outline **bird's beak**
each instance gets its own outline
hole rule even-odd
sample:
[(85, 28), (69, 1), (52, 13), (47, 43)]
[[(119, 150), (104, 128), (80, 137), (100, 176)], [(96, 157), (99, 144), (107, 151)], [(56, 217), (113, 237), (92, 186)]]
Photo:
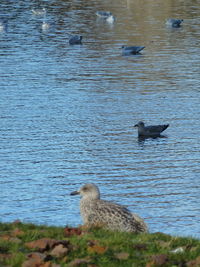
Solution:
[(69, 194), (71, 195), (77, 195), (81, 193), (78, 191), (74, 191)]
[(135, 124), (134, 127), (138, 127), (138, 124)]

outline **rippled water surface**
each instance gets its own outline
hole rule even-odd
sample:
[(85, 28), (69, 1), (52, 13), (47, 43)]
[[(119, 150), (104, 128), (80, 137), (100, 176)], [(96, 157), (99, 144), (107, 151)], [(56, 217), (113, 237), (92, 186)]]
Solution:
[[(0, 9), (0, 18), (6, 19), (8, 27), (0, 29), (0, 180), (1, 187), (0, 202), (0, 221), (7, 222), (19, 219), (25, 222), (54, 225), (77, 225), (81, 223), (79, 212), (79, 198), (70, 196), (70, 192), (76, 190), (84, 183), (91, 182), (98, 184), (102, 193), (102, 198), (126, 205), (132, 211), (142, 216), (148, 224), (151, 232), (160, 231), (170, 234), (200, 236), (200, 183), (200, 87), (199, 83), (200, 71), (200, 30), (199, 15), (200, 9), (198, 1), (148, 1), (111, 0), (101, 1), (11, 1), (1, 0)], [(164, 138), (138, 140), (136, 129), (132, 126), (141, 119), (148, 124), (170, 123)], [(121, 56), (121, 45), (145, 45), (142, 55), (132, 56)], [(113, 25), (96, 18), (96, 10), (111, 10), (117, 19)], [(176, 29), (166, 28), (165, 21), (168, 17), (184, 18), (183, 27)], [(42, 29), (43, 16), (32, 15), (31, 8), (45, 7), (47, 11), (46, 20), (50, 27), (46, 30)], [(69, 34), (83, 34), (83, 45), (69, 46)]]

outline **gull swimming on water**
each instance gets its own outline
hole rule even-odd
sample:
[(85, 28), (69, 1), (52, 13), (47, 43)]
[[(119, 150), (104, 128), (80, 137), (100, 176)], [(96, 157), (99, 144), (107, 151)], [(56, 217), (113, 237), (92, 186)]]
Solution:
[(122, 53), (125, 55), (135, 54), (139, 54), (141, 50), (142, 50), (146, 47), (144, 46), (122, 46)]
[(72, 192), (71, 195), (75, 195), (80, 194), (82, 198), (81, 197), (80, 204), (80, 210), (82, 218), (84, 222), (87, 226), (101, 226), (111, 230), (115, 230), (117, 231), (138, 233), (143, 232), (148, 232), (147, 226), (143, 220), (137, 215), (132, 213), (125, 207), (121, 205), (108, 201), (100, 199), (100, 192), (98, 188), (95, 184), (86, 184), (77, 191)]
[(98, 17), (105, 18), (109, 18), (107, 17), (112, 16), (112, 13), (110, 11), (97, 11), (96, 14)]
[(183, 19), (175, 19), (171, 18), (166, 21), (166, 25), (170, 26), (174, 28), (178, 28), (181, 27), (181, 23), (183, 22)]
[(33, 14), (33, 15), (38, 16), (45, 15), (46, 13), (46, 9), (44, 8), (40, 9), (33, 9), (31, 10)]
[(116, 19), (110, 11), (97, 11), (96, 14), (99, 18), (103, 19), (109, 23), (113, 23)]
[(168, 128), (169, 124), (160, 125), (146, 126), (145, 126), (144, 122), (141, 121), (139, 122), (135, 125), (134, 126), (134, 127), (138, 127), (138, 136), (153, 137), (155, 137), (160, 136), (161, 132), (162, 132), (166, 129)]
[(82, 44), (82, 38), (84, 38), (80, 35), (73, 35), (75, 36), (71, 36), (69, 40), (69, 44), (71, 45)]

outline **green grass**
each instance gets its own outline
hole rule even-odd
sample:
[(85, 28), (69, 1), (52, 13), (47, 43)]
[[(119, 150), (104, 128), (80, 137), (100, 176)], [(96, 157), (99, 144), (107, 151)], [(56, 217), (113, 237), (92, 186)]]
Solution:
[[(0, 266), (11, 266), (18, 267), (22, 266), (23, 262), (29, 258), (26, 256), (32, 252), (40, 252), (46, 256), (42, 263), (48, 262), (49, 266), (53, 263), (59, 264), (61, 267), (68, 266), (76, 259), (83, 259), (82, 264), (72, 266), (95, 266), (110, 267), (114, 266), (121, 267), (146, 267), (163, 266), (169, 267), (182, 266), (189, 266), (189, 262), (193, 260), (195, 264), (190, 266), (196, 266), (200, 266), (200, 259), (198, 258), (200, 254), (200, 240), (192, 238), (176, 237), (161, 233), (145, 234), (133, 234), (107, 231), (99, 228), (87, 229), (79, 229), (82, 233), (76, 234), (77, 228), (73, 228), (73, 234), (66, 234), (65, 228), (60, 227), (38, 226), (32, 224), (14, 223), (0, 223)], [(65, 255), (58, 257), (50, 255), (53, 248), (47, 248), (41, 252), (37, 247), (29, 249), (27, 243), (43, 238), (49, 238), (58, 240), (58, 242), (69, 241), (64, 243), (68, 250)], [(179, 252), (172, 252), (178, 248)]]

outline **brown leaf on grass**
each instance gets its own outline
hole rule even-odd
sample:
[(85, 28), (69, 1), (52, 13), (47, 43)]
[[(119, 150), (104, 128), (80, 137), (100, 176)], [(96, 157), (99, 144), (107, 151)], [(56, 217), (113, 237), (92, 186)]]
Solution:
[(39, 259), (31, 258), (29, 259), (24, 262), (23, 261), (22, 267), (37, 267), (41, 266), (42, 263), (43, 265), (43, 261), (42, 260), (38, 258)]
[(57, 240), (57, 242), (51, 247), (53, 248), (58, 245), (61, 244), (63, 245), (63, 247), (70, 249), (73, 247), (70, 242), (69, 240)]
[(157, 255), (153, 255), (152, 258), (153, 264), (157, 266), (161, 266), (167, 263), (168, 259), (167, 255), (163, 254), (159, 254)]
[(1, 239), (6, 241), (10, 239), (11, 238), (10, 235), (4, 235), (0, 237)]
[(34, 252), (29, 254), (26, 256), (30, 259), (34, 259), (40, 261), (41, 261), (45, 260), (46, 256), (45, 254), (37, 252)]
[(85, 258), (81, 259), (76, 259), (72, 261), (68, 264), (69, 267), (80, 266), (83, 264), (89, 264), (90, 262), (90, 260), (88, 259), (83, 259)]
[(42, 263), (38, 266), (35, 267), (52, 267), (52, 264), (49, 260), (48, 262), (44, 262)]
[(186, 266), (189, 267), (199, 267), (200, 265), (200, 256), (197, 257), (197, 258), (186, 263)]
[(64, 230), (64, 235), (65, 237), (69, 237), (75, 235), (81, 235), (83, 231), (79, 228), (65, 227)]
[(51, 252), (50, 255), (58, 258), (66, 256), (66, 255), (69, 250), (69, 249), (65, 247), (61, 244), (60, 244), (56, 246), (55, 246)]
[(42, 259), (35, 257), (37, 258), (31, 258), (25, 261), (22, 265), (22, 267), (59, 267), (61, 266), (53, 263), (52, 263), (49, 261), (46, 262), (42, 261)]
[(153, 262), (150, 262), (146, 263), (145, 267), (153, 267), (154, 263)]
[(124, 260), (128, 259), (129, 255), (130, 254), (125, 252), (121, 252), (116, 254), (115, 253), (115, 257), (120, 260)]
[(44, 262), (46, 261), (48, 256), (42, 253), (36, 252), (32, 252), (34, 253), (31, 253), (27, 255), (28, 259), (22, 264), (22, 267), (50, 267), (51, 265), (49, 261), (48, 262)]
[(25, 243), (25, 246), (30, 249), (37, 249), (42, 252), (46, 250), (52, 249), (51, 248), (55, 245), (56, 245), (58, 241), (54, 239), (46, 238), (41, 238), (43, 239), (39, 239), (31, 242)]
[(89, 246), (88, 248), (88, 252), (91, 253), (104, 254), (106, 252), (107, 248), (108, 247), (105, 247), (97, 245), (92, 245), (94, 246)]

